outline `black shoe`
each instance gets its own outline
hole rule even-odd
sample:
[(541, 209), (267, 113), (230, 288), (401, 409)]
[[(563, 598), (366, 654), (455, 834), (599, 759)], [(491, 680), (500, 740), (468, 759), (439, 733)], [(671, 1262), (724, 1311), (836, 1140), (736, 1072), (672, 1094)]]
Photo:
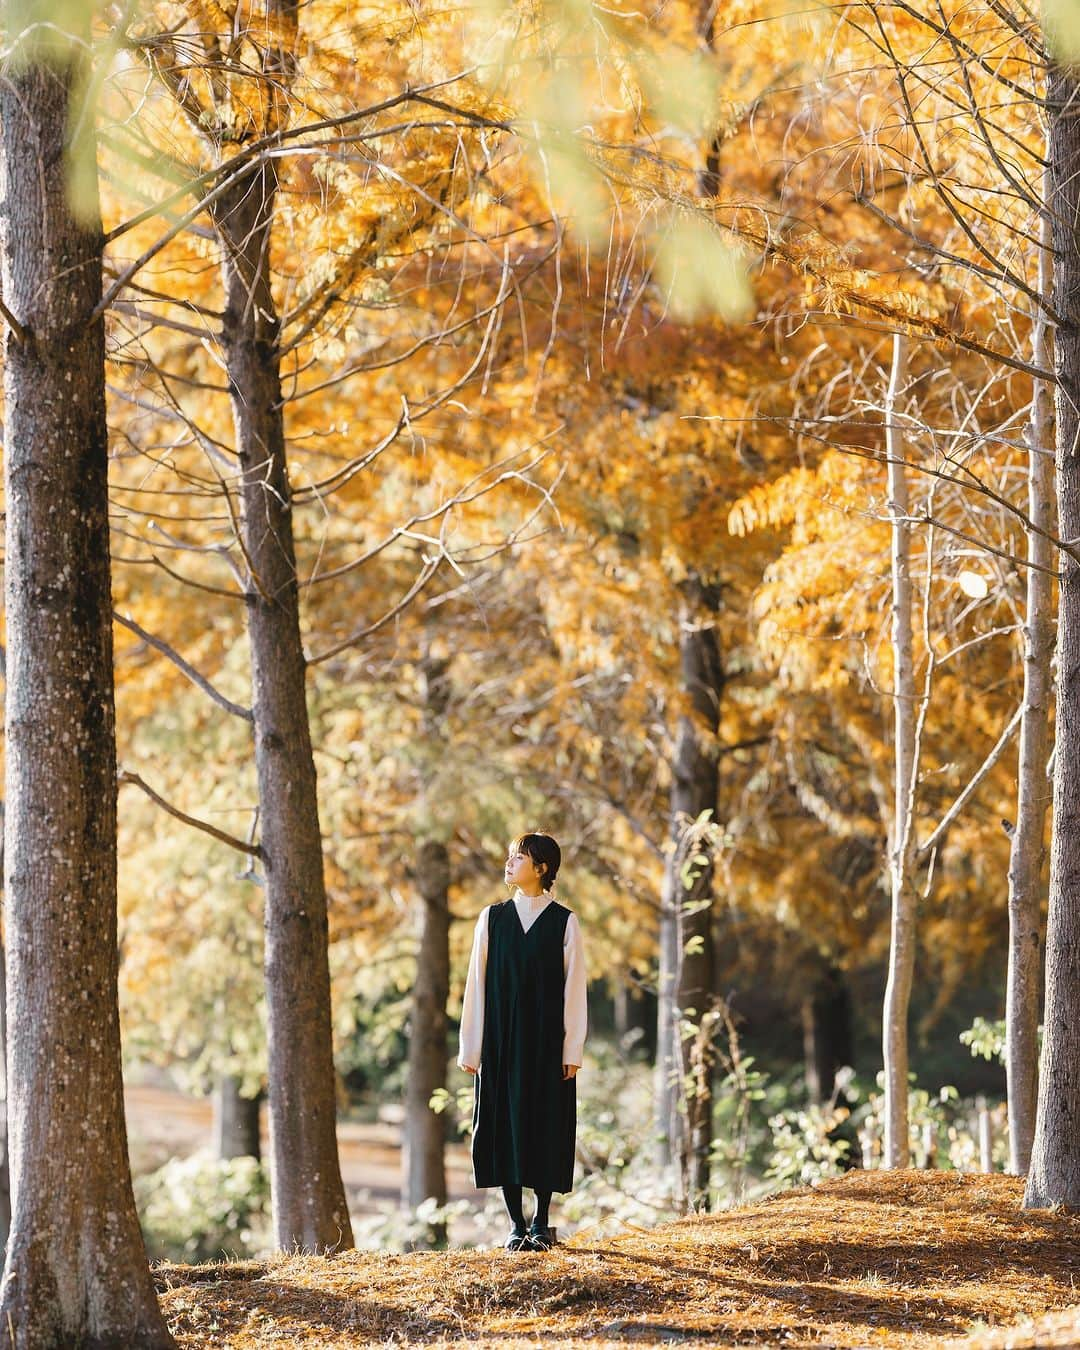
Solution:
[(529, 1239), (524, 1229), (515, 1225), (503, 1244), (505, 1249), (509, 1251), (518, 1251), (529, 1247)]
[(534, 1251), (549, 1251), (553, 1245), (550, 1228), (531, 1224), (528, 1230), (526, 1240), (530, 1249)]

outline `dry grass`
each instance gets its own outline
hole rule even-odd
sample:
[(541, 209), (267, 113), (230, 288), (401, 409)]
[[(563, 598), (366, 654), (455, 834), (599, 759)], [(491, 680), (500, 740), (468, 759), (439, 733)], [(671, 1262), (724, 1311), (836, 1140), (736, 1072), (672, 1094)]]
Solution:
[(203, 1267), (160, 1266), (156, 1272), (164, 1309), (183, 1347), (346, 1347), (394, 1345), (514, 1347), (546, 1342), (567, 1346), (640, 1345), (922, 1347), (942, 1345), (976, 1329), (971, 1348), (1080, 1344), (1080, 1329), (1072, 1339), (1038, 1340), (1030, 1328), (1009, 1341), (988, 1331), (1065, 1308), (1080, 1299), (1080, 1215), (1020, 1211), (1021, 1184), (1011, 1177), (909, 1172), (852, 1174), (814, 1189), (788, 1192), (746, 1209), (598, 1239), (584, 1231), (549, 1255), (464, 1251), (397, 1256), (351, 1253), (331, 1258), (280, 1256), (266, 1262)]
[(1075, 1350), (1080, 1344), (1080, 1305), (1045, 1315), (1036, 1319), (1028, 1319), (1016, 1326), (974, 1333), (971, 1337), (956, 1345), (953, 1350), (996, 1350)]

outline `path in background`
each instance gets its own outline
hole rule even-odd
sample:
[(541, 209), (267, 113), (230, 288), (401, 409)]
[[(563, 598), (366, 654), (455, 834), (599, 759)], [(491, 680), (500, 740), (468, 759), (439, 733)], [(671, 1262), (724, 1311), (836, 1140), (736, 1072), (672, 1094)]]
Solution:
[[(185, 1156), (211, 1144), (212, 1117), (210, 1100), (190, 1097), (162, 1086), (130, 1085), (125, 1088), (125, 1101), (133, 1169), (137, 1174), (162, 1164), (169, 1156)], [(339, 1124), (337, 1132), (342, 1172), (352, 1212), (361, 1215), (375, 1211), (376, 1203), (399, 1198), (401, 1169), (400, 1126), (388, 1123), (361, 1124), (348, 1122)], [(450, 1200), (478, 1196), (472, 1185), (468, 1150), (458, 1142), (447, 1148), (447, 1177)], [(267, 1157), (264, 1110), (263, 1147)]]

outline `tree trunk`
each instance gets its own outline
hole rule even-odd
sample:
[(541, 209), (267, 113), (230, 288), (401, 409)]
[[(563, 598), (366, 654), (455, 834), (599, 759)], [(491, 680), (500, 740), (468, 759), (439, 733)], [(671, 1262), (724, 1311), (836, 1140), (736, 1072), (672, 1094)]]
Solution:
[(914, 861), (915, 707), (912, 605), (910, 515), (903, 432), (896, 416), (907, 373), (906, 339), (899, 334), (894, 336), (893, 359), (885, 410), (889, 503), (892, 525), (892, 632), (894, 667), (894, 813), (890, 842), (890, 862), (892, 905), (889, 962), (883, 1017), (883, 1045), (885, 1076), (885, 1128), (884, 1165), (889, 1168), (906, 1167), (909, 1161), (908, 1102), (908, 1013), (915, 955), (917, 897), (912, 881)]
[(6, 955), (2, 944), (0, 944), (0, 1082), (3, 1086), (0, 1090), (0, 1246), (6, 1249), (11, 1223), (11, 1204), (8, 1123), (8, 1086), (6, 1060), (7, 1026)]
[[(659, 1123), (670, 1121), (671, 1147), (688, 1204), (693, 1209), (708, 1208), (712, 1133), (712, 1100), (709, 1014), (713, 988), (713, 945), (711, 915), (713, 868), (712, 849), (688, 830), (707, 810), (714, 822), (718, 793), (717, 733), (724, 678), (715, 621), (719, 603), (719, 589), (692, 576), (683, 584), (680, 649), (682, 686), (691, 710), (680, 717), (676, 740), (671, 797), (671, 851), (665, 872), (661, 917), (661, 963), (660, 978), (662, 1038), (658, 1039), (657, 1107)], [(686, 1022), (697, 1028), (697, 1035), (683, 1035)], [(689, 886), (683, 877), (689, 867)], [(664, 1007), (670, 989), (670, 1007)]]
[(650, 1037), (650, 1008), (640, 988), (634, 983), (628, 982), (632, 978), (628, 975), (616, 988), (614, 998), (614, 1019), (616, 1038), (621, 1047), (631, 1048), (635, 1054), (648, 1053)]
[[(419, 846), (415, 875), (420, 896), (420, 939), (410, 1021), (404, 1131), (404, 1202), (412, 1212), (426, 1199), (433, 1199), (441, 1206), (446, 1204), (445, 1145), (444, 1117), (428, 1105), (435, 1090), (446, 1088), (447, 1060), (447, 1004), (450, 983), (448, 890), (450, 881), (449, 855), (444, 843), (428, 839)], [(435, 1246), (446, 1240), (445, 1224), (434, 1224), (428, 1240)]]
[(247, 1156), (261, 1159), (260, 1116), (261, 1093), (252, 1098), (241, 1094), (241, 1080), (231, 1075), (221, 1075), (216, 1082), (213, 1099), (213, 1144), (215, 1156), (222, 1161)]
[(69, 109), (72, 88), (86, 88), (80, 68), (91, 39), (87, 26), (67, 40), (56, 25), (50, 27), (51, 60), (29, 47), (30, 7), (8, 2), (3, 11), (4, 33), (24, 36), (23, 62), (7, 64), (0, 86), (3, 184), (3, 298), (25, 337), (7, 328), (4, 344), (7, 626), (5, 888), (12, 1219), (0, 1306), (5, 1342), (19, 1347), (172, 1346), (153, 1289), (132, 1194), (123, 1105), (117, 984), (116, 791), (103, 321), (89, 318), (101, 296), (102, 230), (96, 196), (76, 219), (66, 191), (69, 116), (93, 123), (93, 109)]
[(805, 1072), (808, 1096), (812, 1103), (822, 1106), (833, 1097), (837, 1071), (853, 1064), (853, 1033), (851, 1001), (843, 973), (834, 964), (824, 965), (815, 988), (803, 1001), (802, 1012)]
[[(11, 1220), (9, 1151), (8, 1127), (8, 1085), (6, 1061), (7, 1025), (6, 956), (3, 943), (0, 940), (0, 1249), (6, 1248)], [(0, 824), (0, 877), (3, 873), (4, 848), (2, 824)], [(4, 805), (0, 801), (0, 823), (5, 818)]]
[(679, 1080), (681, 1071), (675, 1022), (675, 983), (678, 969), (677, 876), (672, 859), (668, 858), (663, 875), (659, 917), (657, 1003), (657, 1041), (654, 1086), (654, 1112), (656, 1131), (655, 1165), (662, 1174), (668, 1174), (674, 1163), (676, 1141), (678, 1137), (677, 1115), (680, 1096)]
[[(1048, 537), (1029, 529), (1024, 640), (1024, 698), (1020, 735), (1016, 829), (1012, 837), (1009, 872), (1009, 948), (1006, 1005), (1006, 1058), (1010, 1161), (1009, 1170), (1018, 1176), (1027, 1174), (1034, 1134), (1038, 1081), (1038, 1020), (1041, 976), (1040, 947), (1042, 869), (1045, 852), (1045, 822), (1051, 795), (1046, 773), (1052, 688), (1051, 664), (1054, 639), (1052, 568), (1055, 562)], [(1054, 532), (1053, 393), (1049, 381), (1035, 381), (1028, 429), (1028, 515), (1033, 524), (1050, 534)], [(1049, 321), (1040, 309), (1033, 316), (1032, 363), (1049, 370), (1053, 358)], [(1040, 222), (1039, 293), (1049, 298), (1052, 292), (1052, 260), (1049, 217)], [(1049, 181), (1043, 198), (1048, 199)]]
[[(430, 1109), (432, 1093), (446, 1087), (447, 1053), (447, 1002), (449, 994), (450, 959), (449, 952), (450, 915), (449, 910), (450, 861), (447, 847), (441, 839), (432, 837), (420, 841), (416, 861), (418, 937), (417, 968), (410, 1021), (403, 1149), (402, 1202), (413, 1212), (425, 1200), (434, 1198), (441, 1207), (446, 1201), (444, 1118)], [(423, 714), (423, 738), (431, 753), (441, 761), (445, 719), (452, 690), (449, 674), (450, 657), (433, 652), (426, 636), (419, 667)], [(424, 771), (419, 814), (424, 829), (433, 826), (434, 775)], [(428, 1232), (427, 1245), (444, 1245), (446, 1238), (445, 1224), (434, 1224)]]
[[(1057, 655), (1056, 740), (1047, 934), (1043, 1056), (1039, 1079), (1036, 1127), (1024, 1200), (1025, 1207), (1045, 1207), (1056, 1203), (1080, 1208), (1080, 1003), (1080, 564), (1066, 552), (1059, 551), (1060, 585)], [(1080, 102), (1080, 78), (1076, 69), (1051, 65), (1047, 91), (1050, 150), (1049, 211), (1054, 262), (1053, 306), (1068, 321), (1055, 332), (1057, 491), (1060, 536), (1067, 541), (1080, 539), (1080, 226), (1080, 176), (1080, 124), (1075, 111)]]
[(251, 655), (256, 762), (265, 882), (265, 968), (268, 1010), (270, 1151), (274, 1235), (279, 1247), (330, 1251), (351, 1247), (353, 1239), (339, 1163), (336, 1135), (336, 1082), (332, 1051), (327, 909), (316, 783), (307, 706), (290, 494), (284, 438), (276, 311), (270, 285), (269, 254), (277, 179), (273, 160), (260, 164), (215, 206), (214, 221), (221, 243), (226, 300), (222, 336), (231, 393), (239, 459), (242, 533), (250, 576), (246, 599)]

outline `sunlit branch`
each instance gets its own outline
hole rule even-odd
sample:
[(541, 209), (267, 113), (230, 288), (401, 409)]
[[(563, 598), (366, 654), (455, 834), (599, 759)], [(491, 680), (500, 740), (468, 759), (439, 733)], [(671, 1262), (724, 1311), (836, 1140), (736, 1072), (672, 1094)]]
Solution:
[[(118, 225), (105, 236), (106, 244), (162, 212), (187, 196), (193, 195), (220, 176), (225, 174), (233, 183), (251, 168), (254, 161), (274, 149), (304, 136), (352, 123), (378, 114), (416, 98), (426, 90), (445, 88), (465, 78), (469, 71), (465, 71), (451, 77), (412, 89), (408, 89), (379, 103), (335, 117), (299, 126), (284, 128), (257, 139), (228, 159), (194, 178), (182, 188), (151, 208)], [(207, 197), (194, 213), (195, 217), (206, 208)], [(501, 124), (490, 122), (493, 129)], [(218, 195), (216, 188), (211, 195)]]
[(171, 804), (146, 783), (138, 774), (121, 768), (117, 775), (118, 785), (132, 784), (138, 787), (156, 804), (170, 815), (245, 854), (262, 859), (264, 855), (260, 845), (239, 839), (196, 817), (190, 815)]
[(25, 344), (28, 336), (27, 331), (11, 312), (1, 298), (0, 300), (0, 315), (11, 330), (13, 335), (20, 344)]
[(171, 660), (186, 677), (226, 711), (248, 721), (254, 720), (252, 710), (234, 702), (221, 693), (196, 669), (170, 645), (147, 631), (133, 619), (114, 610), (113, 615), (114, 620), (134, 633), (150, 646)]
[(938, 845), (952, 823), (957, 817), (999, 759), (1019, 727), (1023, 711), (1022, 705), (1016, 710), (987, 757), (926, 840), (917, 845), (917, 853), (928, 853)]
[(144, 558), (134, 558), (113, 554), (112, 559), (115, 564), (127, 566), (156, 566), (172, 578), (184, 585), (225, 599), (245, 601), (244, 593), (211, 585), (186, 576), (170, 567), (161, 559), (154, 554)]
[[(423, 349), (441, 343), (490, 315), (504, 300), (501, 294), (489, 305), (477, 311), (464, 320), (419, 339), (402, 353), (382, 361), (366, 362), (351, 366), (318, 383), (289, 395), (286, 402), (293, 403), (338, 385), (357, 374), (365, 374), (388, 369), (406, 362)], [(542, 254), (535, 264), (524, 275), (523, 279), (527, 280), (542, 269), (555, 253), (555, 246)], [(283, 351), (290, 351), (296, 346), (295, 341), (291, 340)]]
[[(907, 239), (916, 247), (944, 262), (954, 265), (959, 269), (979, 276), (989, 283), (1004, 283), (1011, 287), (1016, 287), (1016, 279), (1005, 270), (996, 271), (972, 260), (953, 253), (942, 246), (917, 234), (914, 230), (879, 206), (860, 189), (854, 195), (854, 200), (888, 227)], [(1061, 321), (1047, 298), (1030, 289), (1021, 287), (1026, 295), (1056, 323)]]
[(403, 611), (434, 577), (445, 556), (450, 561), (447, 555), (441, 553), (432, 558), (425, 558), (419, 574), (409, 589), (393, 607), (372, 624), (355, 631), (348, 637), (336, 643), (324, 651), (306, 658), (307, 665), (316, 665), (357, 644), (378, 631)]
[(912, 104), (907, 82), (906, 70), (893, 48), (880, 14), (874, 9), (874, 18), (894, 71), (908, 120), (908, 125), (918, 145), (924, 168), (929, 175), (936, 194), (960, 229), (975, 249), (990, 263), (996, 265), (1003, 279), (1036, 304), (1044, 306), (1045, 300), (1019, 276), (1003, 265), (980, 240), (942, 180), (927, 146)]
[[(995, 81), (1020, 96), (1025, 103), (1037, 103), (1041, 106), (1045, 106), (1044, 101), (1035, 97), (1031, 89), (1027, 89), (1011, 80), (989, 64), (983, 55), (967, 43), (957, 39), (966, 57), (980, 68)], [(947, 36), (944, 30), (923, 10), (903, 0), (889, 0), (890, 4), (933, 32), (939, 38)], [(1040, 64), (1045, 61), (1045, 53), (1031, 43), (1029, 34), (1019, 33), (1036, 54)]]

